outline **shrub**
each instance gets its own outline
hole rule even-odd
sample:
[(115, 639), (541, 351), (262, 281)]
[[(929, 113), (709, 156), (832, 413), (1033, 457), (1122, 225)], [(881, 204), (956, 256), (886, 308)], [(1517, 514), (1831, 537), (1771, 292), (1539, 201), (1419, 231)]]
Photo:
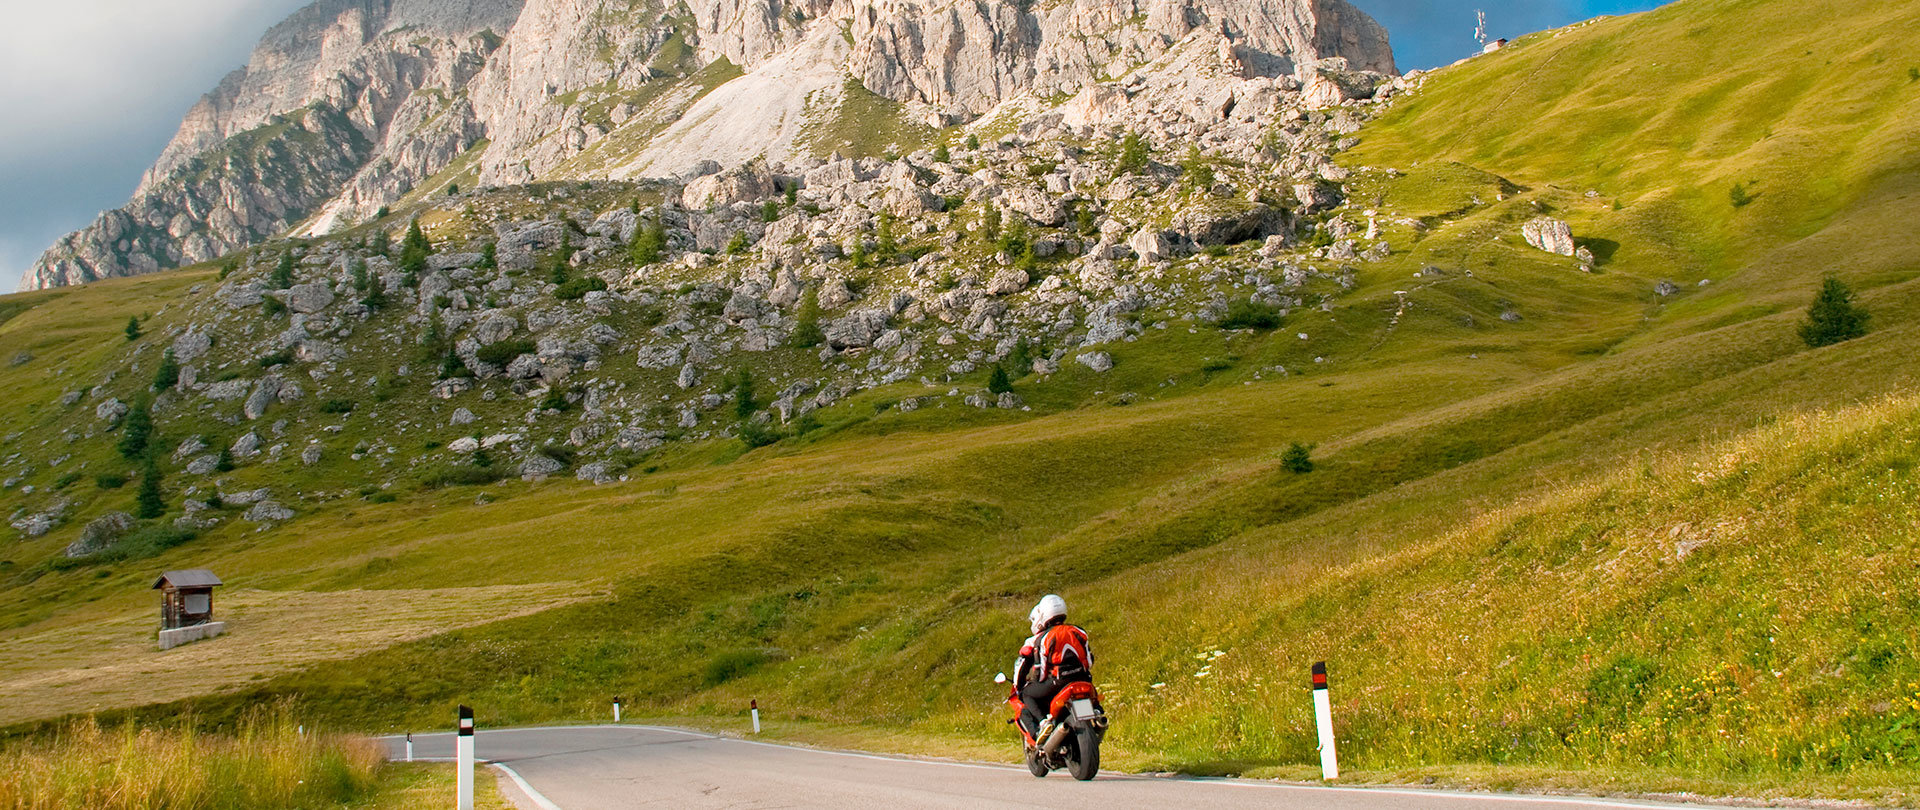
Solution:
[(224, 446), (218, 454), (215, 467), (216, 472), (229, 472), (235, 469), (236, 464), (230, 448)]
[(1830, 276), (1825, 279), (1821, 290), (1808, 311), (1808, 319), (1800, 327), (1799, 334), (1808, 347), (1815, 348), (1828, 346), (1863, 336), (1868, 332), (1870, 316), (1866, 310), (1853, 304), (1853, 294), (1848, 286), (1836, 278)]
[(431, 470), (422, 475), (420, 481), (424, 488), (433, 489), (457, 486), (469, 486), (490, 484), (500, 480), (502, 475), (489, 466), (485, 467), (475, 464), (442, 467)]
[(124, 475), (112, 473), (103, 473), (95, 475), (95, 482), (97, 487), (104, 490), (115, 490), (124, 486), (128, 480)]
[(1001, 363), (994, 363), (987, 385), (989, 391), (995, 394), (1007, 393), (1012, 391), (1013, 387), (1006, 368)]
[(941, 163), (945, 163), (950, 162), (951, 158), (950, 152), (944, 141), (936, 144), (932, 153), (933, 161)]
[(539, 454), (559, 463), (570, 467), (574, 464), (578, 454), (573, 448), (562, 445), (546, 444), (538, 449)]
[(142, 333), (137, 316), (129, 318), (124, 330), (125, 337), (128, 342), (138, 340)]
[(556, 388), (548, 390), (541, 403), (540, 409), (561, 412), (567, 412), (571, 407), (565, 392)]
[(457, 183), (449, 184), (446, 192), (447, 196), (457, 196), (460, 192), (460, 187)]
[(348, 399), (333, 398), (323, 401), (319, 408), (322, 413), (333, 414), (342, 414), (350, 412), (355, 408), (355, 401)]
[(52, 488), (56, 490), (63, 490), (70, 486), (81, 478), (80, 474), (76, 472), (71, 472), (61, 476), (52, 484)]
[(1311, 456), (1312, 446), (1293, 442), (1282, 455), (1282, 465), (1291, 472), (1297, 474), (1304, 474), (1312, 472), (1315, 466)]
[(288, 365), (294, 361), (294, 355), (292, 349), (283, 349), (261, 357), (256, 361), (261, 368), (270, 368), (275, 366)]
[(490, 241), (482, 246), (480, 261), (476, 267), (483, 270), (492, 270), (498, 268), (497, 253), (497, 242)]
[(380, 504), (397, 502), (397, 496), (391, 492), (380, 490), (366, 495), (365, 500), (371, 503)]
[(890, 213), (882, 211), (878, 218), (876, 233), (876, 259), (883, 264), (894, 264), (899, 250), (899, 246), (894, 232), (895, 228), (894, 218)]
[(387, 305), (387, 300), (384, 282), (376, 280), (370, 284), (370, 288), (361, 303), (371, 311), (376, 313)]
[(781, 433), (768, 424), (753, 420), (746, 420), (741, 423), (737, 435), (748, 448), (756, 448), (770, 445), (779, 441), (783, 437)]
[(760, 217), (763, 222), (770, 223), (779, 220), (779, 203), (772, 199), (768, 199), (763, 203), (760, 214)]
[(390, 207), (383, 205), (378, 208), (375, 214), (375, 219), (383, 219), (390, 215)]
[(265, 296), (262, 301), (262, 312), (265, 317), (272, 318), (287, 314), (288, 308), (284, 302), (278, 298), (271, 296)]
[(217, 276), (218, 280), (225, 281), (235, 272), (239, 269), (240, 265), (238, 259), (232, 259), (222, 264)]
[(980, 147), (980, 142), (976, 134), (970, 134), (966, 138), (964, 143), (967, 150), (978, 150)]
[(533, 352), (536, 348), (531, 341), (509, 339), (486, 345), (476, 351), (476, 360), (496, 366), (506, 366), (519, 356)]
[(740, 255), (745, 253), (750, 245), (746, 232), (744, 230), (735, 232), (726, 246), (725, 251), (728, 255)]
[(710, 687), (720, 685), (748, 674), (771, 659), (764, 651), (755, 649), (723, 651), (709, 660), (705, 670), (705, 684)]
[(473, 371), (468, 367), (455, 351), (449, 349), (443, 356), (439, 374), (439, 379), (468, 378), (475, 376)]
[(735, 414), (737, 418), (744, 420), (748, 419), (759, 409), (754, 397), (754, 386), (752, 378), (749, 372), (743, 368), (738, 372), (733, 389)]
[(605, 290), (608, 286), (606, 282), (598, 277), (588, 276), (563, 282), (555, 291), (556, 298), (563, 300), (576, 300), (585, 296), (588, 292)]
[(1234, 301), (1230, 303), (1226, 314), (1219, 323), (1220, 328), (1231, 330), (1242, 329), (1271, 330), (1279, 327), (1283, 323), (1278, 309), (1270, 305), (1248, 298)]

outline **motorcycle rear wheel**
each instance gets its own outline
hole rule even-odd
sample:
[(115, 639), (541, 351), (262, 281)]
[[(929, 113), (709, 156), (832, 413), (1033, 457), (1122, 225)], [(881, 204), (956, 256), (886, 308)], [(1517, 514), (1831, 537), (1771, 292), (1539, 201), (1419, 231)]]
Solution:
[(1037, 749), (1028, 748), (1026, 752), (1026, 764), (1031, 774), (1039, 779), (1047, 776), (1051, 769)]
[(1067, 755), (1068, 769), (1073, 778), (1080, 781), (1089, 781), (1097, 775), (1099, 768), (1099, 756), (1100, 732), (1091, 726), (1083, 726), (1075, 731), (1075, 738)]

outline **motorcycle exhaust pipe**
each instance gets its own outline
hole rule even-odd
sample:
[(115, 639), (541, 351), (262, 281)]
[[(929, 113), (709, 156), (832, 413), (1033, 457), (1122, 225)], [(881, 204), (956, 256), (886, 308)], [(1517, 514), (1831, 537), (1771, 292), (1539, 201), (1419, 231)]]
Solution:
[(1059, 747), (1063, 745), (1070, 731), (1068, 724), (1063, 722), (1054, 727), (1042, 746), (1042, 754), (1053, 755)]

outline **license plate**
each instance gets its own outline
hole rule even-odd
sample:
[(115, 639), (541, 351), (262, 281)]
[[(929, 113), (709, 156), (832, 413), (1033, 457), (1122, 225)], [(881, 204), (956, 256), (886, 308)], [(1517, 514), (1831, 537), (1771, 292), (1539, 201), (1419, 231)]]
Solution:
[(1075, 718), (1081, 720), (1088, 720), (1098, 716), (1099, 713), (1091, 700), (1085, 699), (1072, 700), (1071, 705)]

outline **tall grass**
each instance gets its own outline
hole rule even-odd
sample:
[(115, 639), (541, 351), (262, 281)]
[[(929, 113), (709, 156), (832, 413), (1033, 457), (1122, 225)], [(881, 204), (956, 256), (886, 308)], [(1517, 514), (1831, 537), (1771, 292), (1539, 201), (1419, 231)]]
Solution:
[(377, 746), (364, 738), (301, 732), (284, 707), (250, 713), (231, 734), (199, 734), (184, 724), (178, 727), (104, 726), (91, 719), (75, 721), (49, 738), (0, 749), (0, 807), (9, 810), (222, 810), (226, 808), (332, 808), (369, 794), (384, 760)]

